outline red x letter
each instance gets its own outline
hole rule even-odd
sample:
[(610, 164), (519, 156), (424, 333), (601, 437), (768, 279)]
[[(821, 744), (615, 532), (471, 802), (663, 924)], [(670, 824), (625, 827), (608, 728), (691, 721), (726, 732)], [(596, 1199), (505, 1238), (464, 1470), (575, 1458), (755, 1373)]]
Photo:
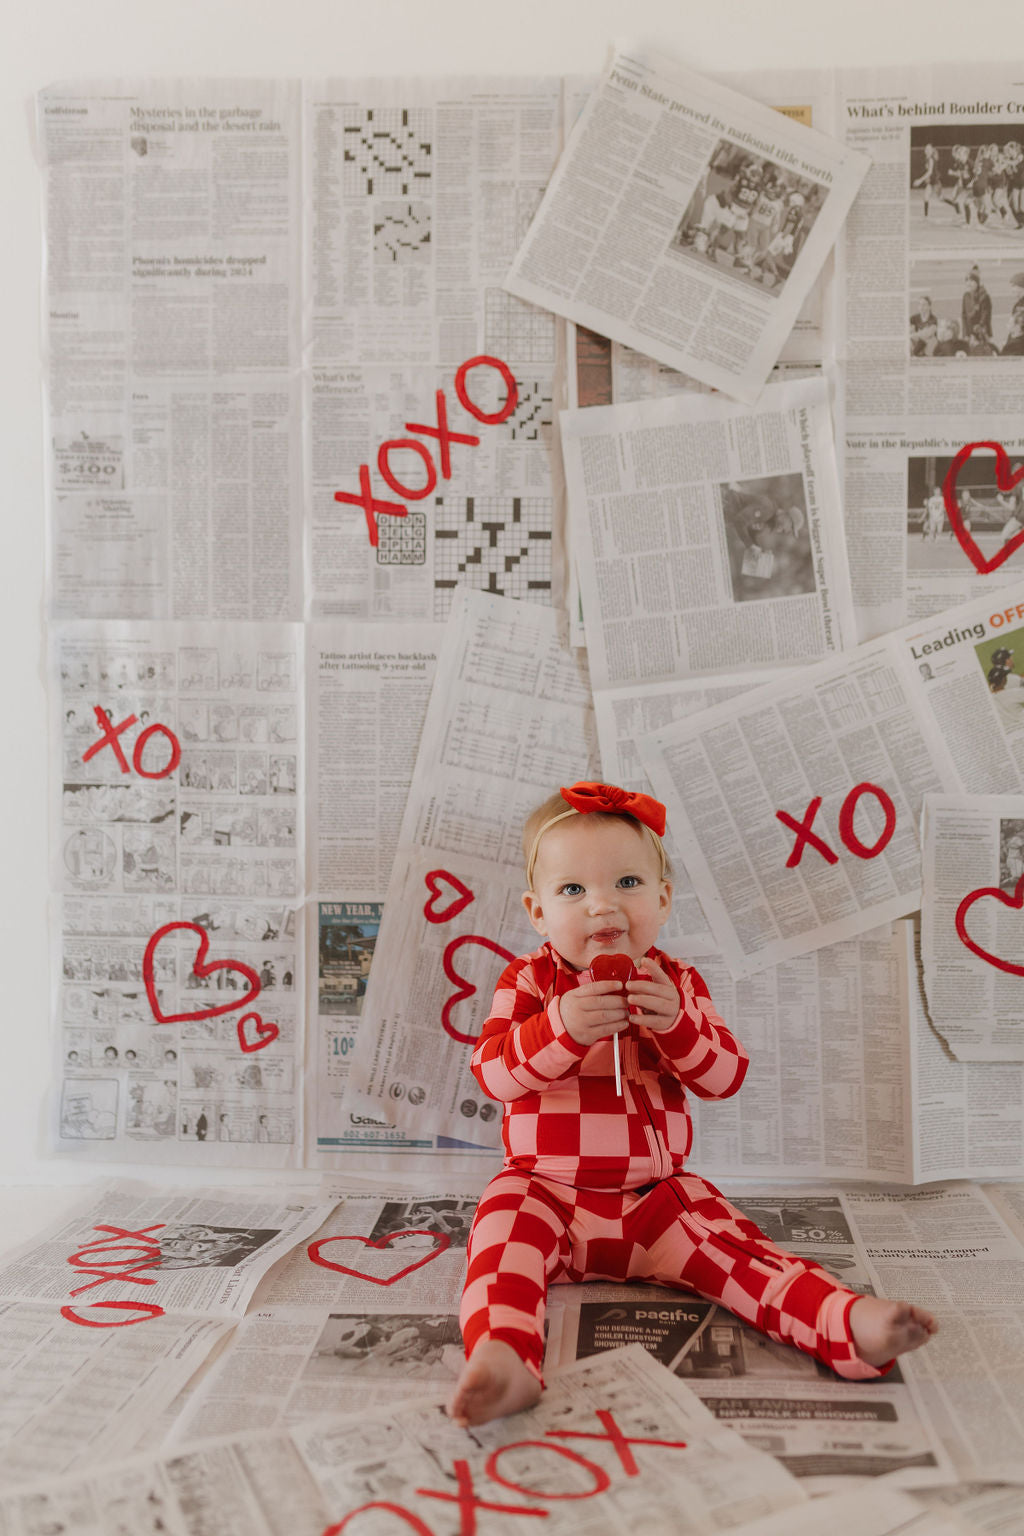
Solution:
[(569, 1438), (583, 1438), (609, 1441), (616, 1450), (623, 1469), (629, 1477), (638, 1476), (640, 1470), (629, 1447), (634, 1444), (652, 1445), (669, 1448), (686, 1448), (687, 1443), (625, 1436), (617, 1425), (611, 1412), (607, 1410), (597, 1410), (596, 1415), (607, 1433), (560, 1430), (548, 1430), (544, 1432), (548, 1437)]
[(547, 1518), (547, 1511), (520, 1505), (512, 1506), (484, 1501), (475, 1496), (471, 1470), (466, 1460), (457, 1460), (453, 1462), (458, 1488), (458, 1493), (417, 1488), (415, 1494), (456, 1503), (459, 1507), (460, 1519), (459, 1536), (475, 1536), (477, 1528), (476, 1513), (477, 1508), (505, 1514), (515, 1514), (543, 1518)]
[(83, 761), (88, 761), (108, 744), (117, 757), (122, 773), (130, 773), (130, 767), (118, 737), (129, 727), (137, 722), (137, 717), (132, 714), (115, 727), (103, 708), (97, 705), (93, 710), (102, 733), (100, 739), (92, 744), (83, 754)]
[(449, 430), (444, 392), (439, 389), (436, 394), (437, 428), (417, 423), (405, 423), (406, 430), (439, 439), (441, 472), (444, 479), (451, 479), (451, 461), (449, 444), (453, 442), (472, 446), (479, 445), (480, 439), (475, 435), (455, 433)]
[(817, 796), (809, 802), (803, 821), (799, 823), (785, 811), (776, 811), (776, 818), (798, 835), (786, 863), (787, 868), (795, 867), (801, 861), (804, 844), (808, 843), (815, 848), (830, 865), (838, 862), (838, 857), (825, 842), (810, 829), (822, 802), (822, 796)]
[(374, 547), (378, 547), (377, 513), (403, 517), (408, 516), (408, 510), (404, 505), (375, 499), (372, 494), (369, 466), (364, 464), (359, 467), (360, 495), (338, 491), (334, 493), (334, 501), (352, 504), (363, 508), (365, 514), (370, 544)]

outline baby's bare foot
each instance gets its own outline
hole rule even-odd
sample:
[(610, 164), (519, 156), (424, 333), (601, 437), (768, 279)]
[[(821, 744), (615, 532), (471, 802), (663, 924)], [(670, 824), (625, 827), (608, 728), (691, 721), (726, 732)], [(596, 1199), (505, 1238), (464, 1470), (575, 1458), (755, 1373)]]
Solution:
[(904, 1302), (865, 1296), (854, 1302), (849, 1317), (851, 1331), (859, 1356), (868, 1364), (879, 1366), (900, 1354), (921, 1347), (938, 1329), (938, 1324), (932, 1315), (923, 1309)]
[(453, 1423), (461, 1427), (474, 1426), (533, 1406), (540, 1398), (542, 1385), (509, 1345), (500, 1340), (482, 1339), (476, 1346), (465, 1365), (447, 1404), (447, 1411)]

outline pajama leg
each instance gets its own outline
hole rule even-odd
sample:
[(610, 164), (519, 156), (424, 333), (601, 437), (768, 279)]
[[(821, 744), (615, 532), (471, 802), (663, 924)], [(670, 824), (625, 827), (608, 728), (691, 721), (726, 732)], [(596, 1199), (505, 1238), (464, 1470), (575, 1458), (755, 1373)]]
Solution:
[(849, 1327), (849, 1313), (858, 1296), (813, 1262), (781, 1249), (712, 1186), (694, 1175), (685, 1174), (660, 1182), (627, 1218), (627, 1229), (647, 1257), (633, 1269), (633, 1277), (690, 1290), (720, 1303), (775, 1340), (790, 1344), (818, 1359), (847, 1379), (877, 1378), (891, 1368), (870, 1366), (859, 1358)]
[(572, 1206), (563, 1209), (560, 1202), (536, 1180), (510, 1170), (497, 1175), (483, 1192), (469, 1237), (467, 1277), (459, 1316), (467, 1358), (481, 1338), (492, 1338), (509, 1344), (539, 1380), (541, 1376), (543, 1325), (547, 1286), (569, 1267), (570, 1247), (567, 1231)]

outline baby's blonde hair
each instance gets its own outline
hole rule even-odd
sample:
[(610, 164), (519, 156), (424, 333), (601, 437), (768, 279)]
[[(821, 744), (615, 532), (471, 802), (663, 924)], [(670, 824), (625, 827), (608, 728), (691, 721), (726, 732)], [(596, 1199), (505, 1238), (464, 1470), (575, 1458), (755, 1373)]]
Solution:
[[(533, 873), (541, 835), (549, 825), (561, 820), (563, 816), (584, 814), (577, 811), (567, 803), (560, 791), (556, 791), (528, 815), (523, 827), (522, 846), (528, 888), (533, 889)], [(585, 813), (589, 822), (626, 822), (642, 837), (648, 834), (654, 842), (661, 861), (661, 879), (669, 879), (672, 873), (671, 865), (660, 838), (633, 814), (596, 811)]]

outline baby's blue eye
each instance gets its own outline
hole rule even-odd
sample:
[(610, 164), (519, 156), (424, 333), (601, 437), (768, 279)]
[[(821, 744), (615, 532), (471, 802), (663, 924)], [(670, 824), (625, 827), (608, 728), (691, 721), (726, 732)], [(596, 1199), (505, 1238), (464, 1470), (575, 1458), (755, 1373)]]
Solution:
[(618, 884), (627, 889), (633, 888), (641, 884), (640, 878), (632, 875), (628, 875), (620, 878)]
[(584, 889), (581, 884), (575, 882), (571, 882), (561, 886), (561, 893), (571, 897), (582, 893)]

